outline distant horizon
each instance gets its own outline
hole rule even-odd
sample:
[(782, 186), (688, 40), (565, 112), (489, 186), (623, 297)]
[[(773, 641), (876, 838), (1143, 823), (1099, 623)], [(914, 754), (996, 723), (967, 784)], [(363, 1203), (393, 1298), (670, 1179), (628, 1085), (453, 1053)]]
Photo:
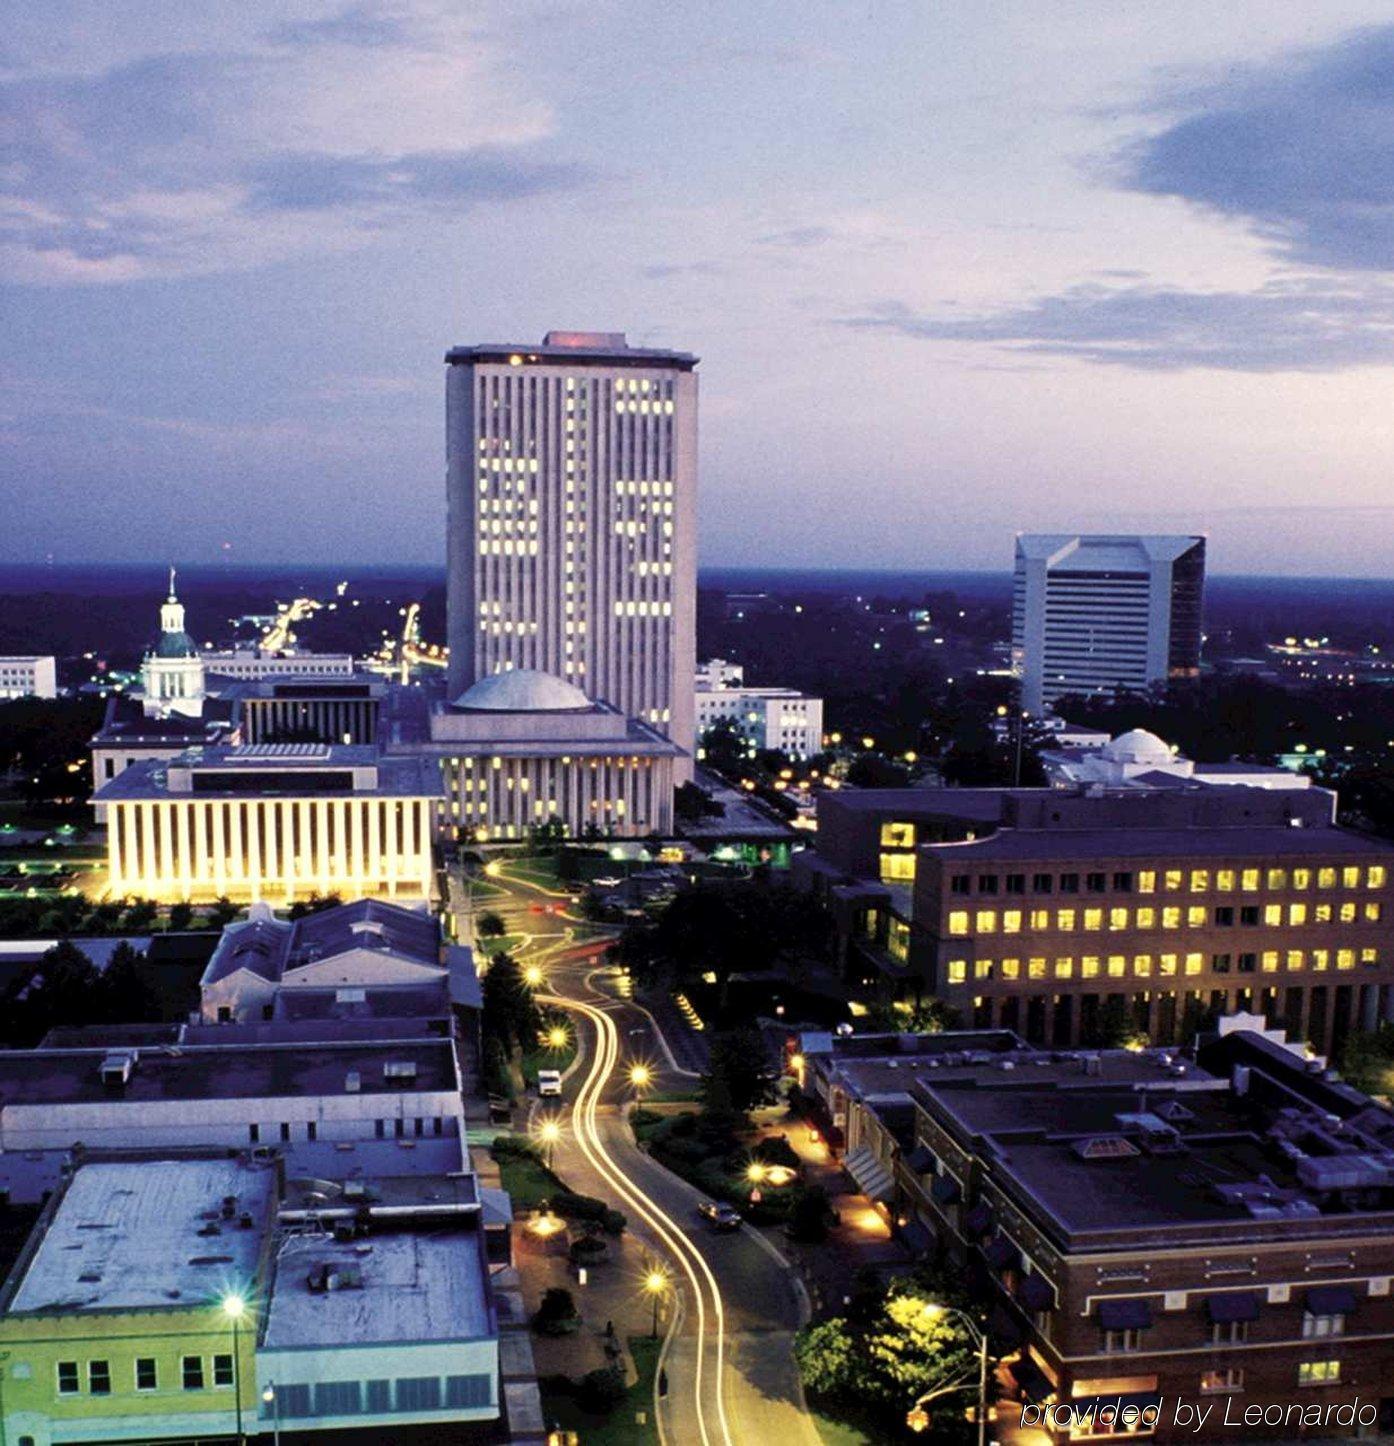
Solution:
[[(300, 570), (329, 574), (345, 569), (375, 572), (407, 571), (439, 574), (443, 582), (446, 564), (404, 560), (374, 561), (363, 560), (299, 561), (246, 559), (187, 561), (162, 557), (141, 561), (109, 561), (79, 558), (32, 561), (0, 560), (0, 580), (8, 574), (73, 570), (105, 570), (116, 573), (140, 573), (157, 568), (163, 574), (173, 564), (179, 572), (196, 574)], [(956, 577), (1011, 578), (1013, 567), (993, 568), (939, 565), (798, 565), (713, 562), (698, 564), (699, 577), (717, 573), (775, 576), (866, 577), (952, 576)], [(1355, 573), (1207, 571), (1206, 582), (1256, 580), (1321, 583), (1334, 581), (1394, 586), (1394, 577)]]

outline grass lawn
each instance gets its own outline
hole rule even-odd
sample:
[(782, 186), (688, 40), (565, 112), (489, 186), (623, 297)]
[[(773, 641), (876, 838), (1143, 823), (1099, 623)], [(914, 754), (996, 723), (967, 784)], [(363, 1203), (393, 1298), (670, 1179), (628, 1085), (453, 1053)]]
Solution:
[(511, 1195), (516, 1210), (536, 1209), (543, 1201), (553, 1197), (565, 1189), (561, 1181), (538, 1159), (510, 1152), (497, 1157), (500, 1169), (502, 1187)]
[[(629, 1336), (628, 1343), (639, 1376), (626, 1398), (608, 1417), (593, 1415), (580, 1409), (572, 1398), (543, 1390), (542, 1396), (545, 1424), (576, 1432), (586, 1446), (657, 1446), (659, 1437), (654, 1417), (654, 1382), (662, 1341), (643, 1336)], [(636, 1419), (642, 1413), (643, 1425)], [(849, 1442), (837, 1446), (851, 1446)]]
[(511, 951), (516, 946), (523, 936), (519, 934), (506, 934), (501, 936), (489, 937), (478, 937), (476, 947), (487, 957), (491, 957), (498, 953)]
[(539, 857), (507, 862), (504, 867), (504, 877), (539, 884), (545, 887), (556, 887), (558, 880), (557, 861), (553, 858), (543, 858)]
[(810, 1407), (810, 1415), (825, 1446), (888, 1446), (892, 1438), (864, 1429), (857, 1425), (830, 1417)]

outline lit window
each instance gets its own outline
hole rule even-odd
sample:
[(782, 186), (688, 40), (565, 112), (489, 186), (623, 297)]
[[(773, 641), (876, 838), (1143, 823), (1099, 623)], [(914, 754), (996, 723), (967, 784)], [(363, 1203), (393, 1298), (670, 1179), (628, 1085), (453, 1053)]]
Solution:
[(886, 822), (881, 825), (881, 848), (912, 848), (916, 844), (914, 823), (904, 822)]
[(1271, 903), (1264, 906), (1263, 917), (1264, 924), (1271, 926), (1281, 925), (1283, 913), (1281, 904)]
[(1187, 922), (1190, 927), (1203, 927), (1207, 921), (1207, 911), (1205, 906), (1188, 906), (1187, 915)]
[(1149, 977), (1152, 972), (1152, 956), (1145, 954), (1140, 954), (1134, 957), (1134, 976), (1139, 977)]
[(1304, 967), (1305, 959), (1304, 951), (1299, 949), (1287, 950), (1286, 959), (1286, 966), (1289, 971), (1300, 971)]
[(1073, 932), (1076, 925), (1076, 911), (1072, 909), (1062, 909), (1057, 912), (1057, 928), (1062, 932)]
[[(1202, 1393), (1214, 1393), (1242, 1389), (1244, 1380), (1244, 1368), (1231, 1366), (1205, 1370), (1200, 1377), (1200, 1389)], [(1231, 1336), (1220, 1337), (1214, 1334), (1222, 1329), (1222, 1324), (1217, 1322), (1211, 1334), (1215, 1344), (1232, 1343), (1235, 1337)], [(1243, 1339), (1247, 1337), (1247, 1322), (1234, 1322), (1227, 1325), (1244, 1327)]]
[(1311, 877), (1311, 869), (1303, 868), (1295, 868), (1292, 873), (1292, 887), (1296, 890), (1305, 890), (1310, 887)]
[(977, 959), (974, 965), (974, 977), (979, 980), (991, 980), (993, 967), (993, 961), (989, 959)]
[(1177, 906), (1167, 906), (1162, 909), (1162, 921), (1164, 929), (1175, 929), (1181, 926), (1181, 909)]
[(1098, 908), (1086, 908), (1083, 914), (1083, 926), (1086, 931), (1094, 932), (1102, 929), (1103, 919), (1103, 911)]
[(1329, 967), (1329, 951), (1325, 949), (1314, 949), (1311, 954), (1313, 971), (1326, 971)]
[(1363, 909), (1363, 914), (1366, 921), (1377, 922), (1381, 919), (1382, 913), (1382, 905), (1378, 902), (1371, 901), (1364, 904)]
[(1318, 869), (1318, 887), (1324, 889), (1334, 888), (1336, 884), (1336, 871), (1334, 867), (1326, 866)]
[(1055, 964), (1055, 978), (1060, 979), (1067, 979), (1072, 976), (1074, 961), (1072, 956), (1056, 957)]
[(1355, 888), (1359, 886), (1360, 880), (1360, 870), (1358, 866), (1345, 866), (1342, 871), (1342, 886), (1346, 888)]
[(1305, 923), (1307, 918), (1307, 907), (1305, 903), (1294, 903), (1289, 905), (1288, 912), (1288, 925), (1300, 925)]
[(947, 961), (947, 979), (949, 984), (964, 984), (967, 980), (967, 961), (960, 959)]
[(1159, 955), (1159, 974), (1163, 976), (1175, 976), (1177, 972), (1178, 956), (1173, 953)]
[(1108, 974), (1110, 978), (1121, 978), (1125, 976), (1127, 961), (1124, 955), (1110, 955), (1107, 962)]
[(1032, 909), (1029, 915), (1030, 928), (1034, 931), (1047, 930), (1050, 926), (1050, 911), (1045, 909)]
[(1201, 869), (1191, 870), (1190, 879), (1190, 891), (1194, 893), (1208, 891), (1210, 887), (1210, 875), (1209, 870)]
[(1331, 922), (1333, 915), (1333, 906), (1329, 903), (1318, 903), (1313, 906), (1313, 921), (1319, 924)]
[(1279, 964), (1279, 953), (1275, 949), (1261, 953), (1261, 968), (1263, 972), (1270, 973), (1277, 972)]
[(1203, 969), (1203, 954), (1196, 952), (1186, 953), (1184, 967), (1186, 975), (1193, 976), (1201, 974)]
[(1233, 869), (1221, 869), (1216, 872), (1216, 890), (1222, 892), (1233, 892), (1236, 884), (1236, 875)]
[(1018, 958), (1004, 958), (1001, 962), (1001, 977), (1005, 980), (1018, 980), (1020, 975), (1020, 962)]
[(1003, 933), (1012, 934), (1020, 933), (1022, 922), (1022, 914), (1020, 910), (1004, 910), (1002, 916)]
[(1111, 931), (1118, 931), (1126, 929), (1128, 925), (1129, 913), (1127, 907), (1112, 907), (1109, 912), (1109, 927)]
[(1248, 892), (1258, 891), (1260, 881), (1260, 871), (1255, 868), (1243, 869), (1241, 876), (1241, 886), (1243, 891)]
[(1031, 957), (1028, 961), (1028, 978), (1034, 980), (1045, 979), (1047, 959), (1039, 957)]
[(948, 917), (948, 931), (951, 936), (966, 936), (969, 931), (969, 914), (965, 911), (951, 911)]
[(1387, 875), (1386, 867), (1382, 865), (1372, 865), (1367, 869), (1366, 884), (1370, 888), (1381, 888), (1385, 886)]
[(1156, 872), (1152, 870), (1139, 871), (1137, 878), (1137, 889), (1139, 893), (1150, 894), (1155, 892), (1156, 886)]
[(1341, 1377), (1341, 1361), (1337, 1358), (1304, 1361), (1299, 1364), (1298, 1375), (1298, 1386), (1339, 1384)]
[(1088, 978), (1098, 977), (1100, 971), (1100, 956), (1083, 956), (1081, 960), (1081, 977)]
[(1156, 917), (1156, 910), (1151, 907), (1139, 907), (1136, 912), (1136, 926), (1140, 929), (1150, 929), (1155, 927)]
[(1352, 901), (1345, 901), (1340, 904), (1339, 909), (1339, 920), (1343, 923), (1349, 923), (1354, 921), (1356, 917), (1356, 904)]
[(1164, 877), (1164, 886), (1167, 891), (1177, 891), (1182, 887), (1183, 875), (1182, 870), (1166, 870)]
[(1337, 957), (1336, 961), (1338, 970), (1349, 970), (1355, 967), (1355, 954), (1352, 948), (1342, 948), (1337, 950)]
[(992, 909), (977, 910), (976, 919), (976, 931), (981, 934), (990, 934), (996, 932), (997, 922), (997, 911)]

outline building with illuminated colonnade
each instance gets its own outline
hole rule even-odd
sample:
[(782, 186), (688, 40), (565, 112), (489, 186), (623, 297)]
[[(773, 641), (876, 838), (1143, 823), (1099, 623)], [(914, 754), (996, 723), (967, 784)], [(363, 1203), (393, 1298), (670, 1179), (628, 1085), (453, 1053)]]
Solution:
[(375, 748), (316, 744), (271, 744), (191, 750), (173, 760), (149, 760), (132, 765), (99, 789), (93, 801), (107, 809), (109, 892), (196, 901), (217, 898), (291, 900), (320, 892), (430, 899), (433, 886), (432, 828), (441, 786), (439, 769), (424, 757), (383, 756)]
[(440, 769), (445, 797), (439, 808), (440, 835), (445, 838), (472, 837), (481, 841), (526, 838), (530, 829), (559, 819), (573, 838), (587, 833), (592, 825), (607, 836), (636, 837), (672, 832), (674, 766), (686, 755), (655, 728), (624, 715), (609, 704), (595, 703), (573, 684), (541, 671), (519, 669), (488, 676), (471, 685), (452, 705), (438, 707), (413, 730), (401, 719), (390, 747), (430, 759)]

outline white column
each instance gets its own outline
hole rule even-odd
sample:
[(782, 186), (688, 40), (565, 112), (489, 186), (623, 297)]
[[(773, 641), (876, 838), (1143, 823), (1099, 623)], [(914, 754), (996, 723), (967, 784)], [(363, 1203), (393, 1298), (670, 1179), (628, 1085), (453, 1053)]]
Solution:
[(212, 867), (214, 886), (220, 896), (226, 893), (228, 877), (225, 807), (221, 801), (210, 805), (212, 812)]
[(126, 809), (119, 805), (113, 805), (108, 811), (108, 893), (116, 893), (120, 887), (122, 872), (121, 830)]
[(230, 833), (228, 851), (229, 875), (235, 881), (244, 882), (246, 878), (246, 867), (244, 859), (242, 822), (242, 808), (240, 800), (230, 800), (226, 806), (228, 812)]
[(178, 877), (180, 897), (185, 900), (189, 899), (192, 889), (192, 875), (190, 829), (191, 814), (196, 805), (191, 802), (185, 802), (177, 805), (175, 817), (177, 840)]
[(365, 800), (361, 806), (366, 810), (368, 822), (368, 857), (365, 872), (365, 893), (374, 892), (383, 876), (383, 864), (381, 848), (380, 814), (381, 804), (379, 799), (372, 797)]
[(142, 889), (148, 895), (154, 895), (156, 880), (155, 876), (157, 856), (155, 832), (154, 803), (142, 802), (137, 805), (141, 816), (142, 846)]
[(333, 869), (336, 883), (348, 879), (351, 873), (348, 842), (348, 802), (343, 799), (337, 799), (331, 804), (334, 821), (334, 846)]
[(387, 884), (389, 896), (396, 896), (400, 861), (400, 843), (398, 835), (395, 800), (383, 800), (385, 837), (384, 842), (387, 870)]
[(263, 870), (261, 840), (261, 822), (262, 804), (260, 800), (252, 799), (247, 808), (247, 857), (248, 863), (247, 868), (251, 899), (255, 901), (262, 897)]

